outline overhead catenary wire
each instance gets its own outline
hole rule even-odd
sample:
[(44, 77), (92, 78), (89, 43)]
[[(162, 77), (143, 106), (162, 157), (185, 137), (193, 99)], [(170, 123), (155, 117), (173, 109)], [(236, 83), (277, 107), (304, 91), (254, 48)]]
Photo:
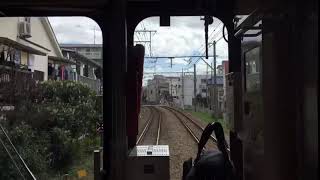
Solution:
[[(221, 24), (222, 25), (224, 25), (220, 23), (222, 22), (220, 21), (217, 27), (218, 28), (215, 28), (211, 34), (210, 33), (210, 37), (212, 33), (213, 35), (213, 32), (214, 32), (218, 29), (220, 30), (216, 32), (213, 36), (214, 37), (211, 37), (210, 41), (213, 41), (216, 37), (221, 31), (223, 29), (219, 28)], [(192, 64), (190, 60), (189, 64), (190, 65), (186, 68), (189, 69), (193, 67), (193, 64), (197, 64), (201, 59), (199, 58), (193, 63)], [(209, 44), (209, 47), (213, 46)], [(203, 46), (202, 50), (204, 47), (204, 45), (201, 46)], [(205, 52), (202, 53), (202, 54), (203, 55)]]
[[(214, 21), (217, 22), (215, 27), (211, 32), (209, 36), (210, 42), (214, 40), (220, 33), (222, 30), (224, 25), (223, 24), (221, 21)], [(150, 69), (153, 67), (154, 68), (154, 72), (155, 74), (157, 65), (165, 64), (163, 63), (158, 63), (157, 60), (159, 58), (154, 58), (154, 60), (147, 60), (146, 58), (145, 63), (151, 64), (144, 67)], [(190, 57), (185, 61), (189, 62), (190, 67), (185, 68), (188, 69), (194, 64), (198, 63), (201, 59), (201, 58), (194, 57)], [(141, 37), (141, 33), (139, 33), (146, 29), (145, 23), (143, 22), (142, 21), (139, 28), (143, 30), (137, 30), (138, 33), (136, 33), (140, 35), (136, 35), (138, 38)], [(205, 46), (203, 44), (199, 47), (198, 51), (202, 52), (203, 51)], [(147, 34), (143, 33), (144, 38), (146, 38), (145, 35)], [(166, 63), (171, 63), (170, 61), (168, 62), (166, 60)], [(209, 44), (209, 47), (213, 46)], [(151, 53), (151, 49), (147, 49), (150, 51)], [(154, 64), (152, 67), (151, 63)], [(197, 53), (200, 55), (201, 55), (201, 53)], [(175, 56), (172, 57), (175, 58)], [(182, 63), (181, 65), (183, 65)]]
[[(202, 58), (199, 58), (196, 60), (197, 61), (191, 64), (189, 64), (189, 67), (188, 65), (186, 69), (189, 69), (193, 67), (193, 64), (197, 64), (201, 59)], [(224, 37), (222, 36), (217, 40), (215, 40), (216, 43), (222, 39)], [(212, 43), (210, 43), (209, 46), (210, 48), (212, 45)], [(216, 33), (221, 32), (221, 30), (219, 31)], [(203, 54), (204, 54), (204, 53), (203, 52)]]
[[(212, 42), (212, 36), (211, 38), (212, 35), (219, 27), (222, 22), (220, 21), (215, 29), (213, 29), (213, 30), (208, 37), (208, 40), (211, 36), (210, 42), (211, 40)], [(205, 46), (203, 43), (198, 49), (197, 51), (201, 51), (200, 52), (205, 50)], [(191, 59), (193, 58), (189, 58), (188, 62), (189, 61), (190, 62), (189, 65), (191, 63)], [(204, 53), (200, 53), (198, 55), (202, 54)]]

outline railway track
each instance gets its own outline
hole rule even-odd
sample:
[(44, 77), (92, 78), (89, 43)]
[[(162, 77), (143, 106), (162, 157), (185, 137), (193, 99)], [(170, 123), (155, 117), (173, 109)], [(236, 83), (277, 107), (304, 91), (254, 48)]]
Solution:
[[(143, 106), (146, 108), (150, 108), (150, 115), (148, 121), (146, 122), (142, 131), (139, 135), (136, 144), (139, 145), (143, 144), (148, 145), (159, 145), (161, 130), (162, 114), (159, 109), (153, 106)], [(148, 134), (147, 138), (146, 135), (146, 134)]]
[[(172, 108), (167, 106), (163, 106), (161, 107), (170, 111), (170, 112), (174, 114), (177, 119), (182, 123), (185, 128), (196, 142), (199, 143), (200, 138), (203, 131), (204, 131), (204, 127), (203, 127), (194, 120), (188, 116), (184, 113), (174, 108)], [(217, 140), (216, 139), (212, 134), (209, 139), (213, 140), (208, 142), (206, 146), (213, 147), (211, 146), (216, 147)], [(210, 144), (209, 142), (211, 142), (214, 144), (208, 145)], [(231, 149), (227, 148), (228, 151), (231, 151), (229, 150)], [(183, 120), (184, 119), (186, 120)]]

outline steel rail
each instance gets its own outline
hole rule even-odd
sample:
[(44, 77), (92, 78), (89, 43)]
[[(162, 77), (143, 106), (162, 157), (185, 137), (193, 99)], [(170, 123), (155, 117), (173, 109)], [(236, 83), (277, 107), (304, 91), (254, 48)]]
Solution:
[(152, 112), (153, 110), (154, 109), (150, 106), (149, 105), (151, 112), (150, 111), (151, 117), (151, 119), (150, 117), (146, 124), (142, 132), (138, 138), (138, 141), (137, 139), (136, 144), (139, 144), (141, 140), (142, 140), (146, 133), (149, 128), (150, 125), (152, 120), (153, 120), (153, 116), (154, 116)]
[[(162, 119), (162, 115), (161, 113), (156, 107), (152, 106), (142, 106), (145, 107), (149, 107), (151, 109), (150, 116), (150, 117), (145, 126), (136, 143), (137, 144), (139, 144), (142, 140), (146, 134), (149, 129), (150, 126), (152, 122), (157, 117), (158, 123), (157, 131), (157, 135), (155, 144), (158, 145), (160, 141), (161, 125)], [(157, 116), (156, 115), (157, 113)]]
[[(174, 111), (180, 114), (190, 121), (191, 122), (196, 126), (203, 131), (204, 131), (204, 128), (193, 120), (193, 119), (188, 116), (184, 113), (174, 108), (166, 106), (165, 108), (167, 109), (171, 109), (169, 110)], [(214, 141), (216, 143), (217, 143), (217, 139), (212, 135), (210, 135), (210, 139)], [(227, 151), (230, 152), (230, 148), (228, 147), (227, 146)]]
[(199, 143), (199, 139), (187, 124), (183, 121), (181, 117), (178, 116), (176, 112), (172, 109), (166, 106), (164, 106), (162, 107), (168, 110), (173, 113), (176, 118), (180, 121), (188, 132), (193, 138), (193, 140), (194, 140), (198, 143)]
[(159, 145), (160, 138), (161, 126), (162, 119), (162, 115), (159, 109), (158, 111), (157, 109), (158, 113), (158, 125), (157, 134), (156, 145)]
[[(184, 113), (176, 109), (172, 108), (173, 110), (177, 112), (183, 116), (191, 122), (196, 126), (199, 128), (203, 131), (204, 131), (204, 128), (193, 120), (193, 119), (188, 116)], [(212, 135), (210, 135), (210, 138), (216, 143), (217, 143), (217, 139)]]

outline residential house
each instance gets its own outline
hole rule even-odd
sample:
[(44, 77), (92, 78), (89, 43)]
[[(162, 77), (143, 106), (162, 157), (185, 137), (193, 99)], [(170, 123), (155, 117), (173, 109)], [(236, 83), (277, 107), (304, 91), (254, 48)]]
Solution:
[(60, 44), (60, 47), (64, 49), (66, 49), (73, 50), (86, 57), (100, 64), (101, 65), (103, 64), (102, 55), (103, 50), (102, 49), (102, 44)]
[(68, 77), (73, 80), (78, 81), (87, 85), (101, 95), (103, 86), (102, 83), (102, 65), (93, 60), (86, 57), (74, 50), (68, 49), (63, 48), (62, 51), (63, 54), (65, 59), (68, 59), (69, 62), (74, 62), (74, 64), (70, 65), (70, 70), (72, 70)]
[(182, 78), (182, 88), (183, 88), (181, 96), (183, 100), (182, 107), (190, 107), (195, 103), (193, 102), (195, 97), (194, 94), (194, 82), (196, 82), (196, 95), (204, 99), (208, 97), (209, 96), (208, 93), (207, 80), (208, 82), (209, 75), (196, 75), (196, 80), (194, 79), (194, 75), (184, 75)]
[[(216, 81), (215, 83), (214, 77), (209, 79), (207, 84), (208, 88), (209, 104), (209, 109), (213, 110), (215, 108), (214, 105), (215, 101), (216, 101), (217, 105), (216, 110), (221, 111), (221, 108), (224, 104), (224, 84), (224, 76), (220, 75), (217, 75), (216, 77)], [(216, 92), (218, 94), (214, 97), (215, 88), (216, 88)], [(215, 98), (216, 96), (217, 100), (215, 100)]]
[[(0, 83), (9, 82), (10, 78), (9, 69), (20, 73), (14, 73), (18, 78), (27, 81), (33, 80), (37, 81), (54, 80), (70, 80), (79, 81), (87, 85), (94, 90), (98, 92), (102, 92), (102, 80), (100, 80), (102, 75), (102, 65), (93, 60), (82, 55), (73, 50), (65, 49), (60, 49), (57, 39), (47, 17), (1, 17), (0, 22)], [(24, 83), (20, 81), (19, 85)], [(101, 57), (101, 53), (97, 56)], [(100, 46), (100, 51), (102, 50)]]
[(147, 102), (152, 103), (161, 103), (159, 102), (163, 99), (167, 99), (169, 96), (170, 95), (169, 90), (169, 83), (165, 76), (159, 75), (154, 75), (154, 77), (152, 80), (148, 80), (146, 90), (147, 88), (146, 93), (147, 93), (146, 98)]
[(47, 17), (2, 17), (0, 20), (0, 46), (1, 62), (11, 62), (23, 69), (24, 69), (30, 72), (38, 78), (38, 80), (48, 80), (48, 61), (50, 57), (57, 58), (63, 58), (63, 56), (54, 33), (50, 24)]
[(0, 88), (0, 101), (3, 102), (12, 103), (12, 99), (4, 98), (13, 96), (7, 96), (6, 92), (12, 91), (16, 91), (16, 94), (22, 93), (26, 88), (39, 81), (44, 81), (48, 79), (48, 64), (51, 59), (63, 59), (63, 56), (54, 33), (48, 20), (46, 17), (0, 17)]
[(174, 104), (179, 105), (181, 104), (181, 96), (182, 90), (181, 77), (177, 77), (171, 76), (170, 77), (166, 77), (167, 81), (169, 84), (169, 101), (173, 102)]

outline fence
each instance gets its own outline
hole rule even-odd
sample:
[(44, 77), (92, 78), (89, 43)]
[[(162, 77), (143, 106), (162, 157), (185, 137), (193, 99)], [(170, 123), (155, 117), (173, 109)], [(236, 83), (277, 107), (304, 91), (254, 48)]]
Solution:
[(15, 97), (23, 96), (26, 91), (33, 87), (34, 87), (35, 83), (32, 72), (25, 70), (17, 69), (12, 67), (4, 66), (0, 65), (0, 101), (2, 105), (15, 103), (14, 102)]
[(102, 84), (100, 80), (98, 78), (97, 80), (87, 77), (83, 76), (79, 76), (79, 80), (78, 78), (79, 82), (80, 82), (87, 85), (89, 87), (93, 90), (97, 92), (99, 94), (103, 93), (102, 92)]

